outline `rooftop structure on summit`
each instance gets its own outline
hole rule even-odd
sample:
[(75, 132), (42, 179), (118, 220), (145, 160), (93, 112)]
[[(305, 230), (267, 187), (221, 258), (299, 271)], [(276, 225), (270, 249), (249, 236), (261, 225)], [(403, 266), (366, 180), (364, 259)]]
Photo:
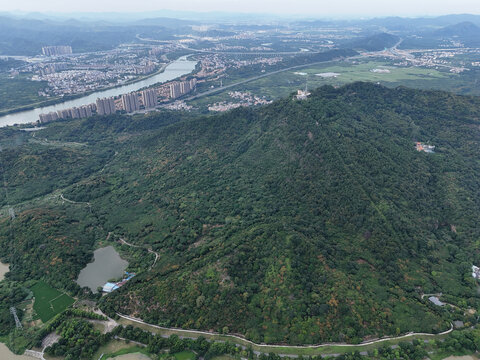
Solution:
[(306, 90), (298, 90), (297, 95), (294, 97), (298, 100), (303, 100), (307, 99), (308, 96), (312, 94)]

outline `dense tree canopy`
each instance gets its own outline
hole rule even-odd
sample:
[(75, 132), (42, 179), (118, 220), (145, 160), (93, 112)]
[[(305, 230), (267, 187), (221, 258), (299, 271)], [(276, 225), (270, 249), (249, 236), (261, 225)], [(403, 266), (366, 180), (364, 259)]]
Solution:
[[(117, 312), (132, 314), (155, 324), (240, 333), (257, 342), (317, 343), (327, 341), (359, 342), (365, 337), (414, 331), (439, 332), (448, 329), (453, 315), (448, 308), (437, 307), (420, 297), (422, 293), (443, 292), (450, 303), (475, 308), (479, 305), (470, 266), (480, 262), (477, 241), (480, 229), (475, 225), (480, 213), (479, 159), (480, 102), (474, 98), (400, 88), (388, 89), (371, 84), (357, 83), (340, 88), (321, 87), (306, 102), (286, 99), (257, 110), (239, 109), (223, 115), (193, 118), (168, 112), (134, 117), (121, 116), (101, 117), (53, 124), (37, 134), (64, 148), (50, 152), (28, 142), (1, 154), (3, 161), (13, 165), (5, 180), (12, 185), (23, 173), (13, 158), (27, 159), (29, 172), (45, 185), (30, 182), (24, 191), (43, 185), (37, 194), (48, 194), (49, 185), (58, 183), (67, 199), (91, 204), (87, 206), (46, 200), (26, 206), (14, 220), (1, 219), (0, 255), (12, 264), (12, 279), (42, 278), (66, 289), (80, 270), (90, 259), (96, 240), (104, 240), (109, 232), (161, 255), (153, 270), (141, 272), (121, 289), (103, 298), (101, 307), (110, 314)], [(78, 158), (80, 164), (69, 173), (58, 163), (58, 179), (51, 179), (41, 171), (57, 165), (59, 157)], [(415, 141), (437, 146), (432, 154), (415, 151)], [(67, 150), (72, 142), (84, 143), (84, 147)], [(18, 199), (27, 199), (18, 185), (15, 192)], [(145, 270), (151, 263), (151, 257), (144, 256)]]

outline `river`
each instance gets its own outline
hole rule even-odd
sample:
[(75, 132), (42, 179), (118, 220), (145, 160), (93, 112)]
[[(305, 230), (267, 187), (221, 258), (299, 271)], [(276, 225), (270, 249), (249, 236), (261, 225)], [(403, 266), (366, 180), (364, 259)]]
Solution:
[(105, 90), (101, 90), (73, 100), (69, 100), (61, 103), (49, 106), (36, 108), (34, 109), (11, 114), (0, 117), (0, 127), (18, 124), (32, 123), (38, 120), (40, 114), (76, 107), (93, 103), (99, 98), (117, 96), (124, 94), (157, 84), (173, 80), (177, 78), (190, 73), (194, 70), (197, 63), (196, 61), (188, 61), (185, 56), (178, 59), (167, 66), (163, 72), (133, 83)]
[(101, 248), (94, 251), (94, 261), (81, 270), (77, 282), (82, 287), (88, 286), (95, 294), (97, 292), (97, 288), (104, 285), (108, 280), (122, 277), (128, 265), (127, 261), (122, 259), (112, 246), (106, 246), (108, 247)]

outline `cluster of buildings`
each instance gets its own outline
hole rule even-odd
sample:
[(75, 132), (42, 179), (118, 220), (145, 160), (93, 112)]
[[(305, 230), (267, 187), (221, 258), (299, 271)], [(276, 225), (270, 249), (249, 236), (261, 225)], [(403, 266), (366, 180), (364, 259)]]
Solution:
[(40, 114), (39, 119), (41, 123), (45, 123), (53, 121), (60, 119), (70, 119), (83, 118), (92, 116), (96, 109), (95, 104), (86, 105), (79, 107), (75, 107), (45, 114)]
[(140, 110), (143, 105), (143, 109), (154, 109), (157, 105), (158, 97), (156, 89), (147, 89), (145, 90), (121, 95), (117, 100), (114, 97), (98, 98), (95, 103), (90, 104), (79, 107), (75, 107), (45, 114), (40, 114), (39, 119), (42, 124), (60, 119), (73, 119), (90, 117), (94, 114), (103, 115), (109, 115), (123, 110), (128, 113), (131, 113)]
[(144, 75), (149, 74), (155, 71), (157, 66), (157, 64), (153, 62), (149, 61), (146, 63), (135, 67), (135, 74), (142, 74)]
[(73, 95), (86, 92), (93, 91), (110, 86), (120, 85), (136, 77), (133, 75), (123, 74), (112, 70), (104, 71), (100, 70), (71, 69), (59, 72), (45, 72), (39, 71), (39, 75), (32, 76), (32, 80), (37, 81), (48, 81), (48, 94), (56, 96)]
[(236, 108), (243, 107), (241, 106), (246, 107), (247, 105), (239, 103), (225, 102), (218, 102), (208, 106), (208, 110), (214, 112), (223, 112), (231, 110)]
[(43, 76), (46, 75), (52, 74), (59, 71), (65, 70), (68, 68), (68, 64), (63, 62), (61, 63), (52, 63), (42, 64), (38, 69), (38, 73)]
[(42, 54), (46, 56), (54, 56), (72, 54), (72, 50), (71, 46), (46, 46), (42, 47)]
[(45, 46), (42, 51), (48, 57), (38, 57), (21, 68), (19, 72), (35, 74), (30, 78), (34, 81), (47, 81), (49, 85), (38, 94), (42, 96), (57, 96), (72, 95), (92, 91), (111, 86), (118, 86), (135, 79), (139, 76), (147, 75), (156, 72), (160, 63), (155, 55), (145, 56), (145, 52), (152, 47), (148, 46), (131, 47), (120, 47), (109, 51), (86, 54), (71, 54), (71, 47), (64, 48), (60, 46)]
[(195, 89), (197, 83), (197, 79), (193, 77), (193, 79), (185, 81), (171, 83), (169, 87), (170, 91), (170, 98), (172, 99), (176, 99), (184, 95), (189, 93)]
[(277, 57), (258, 57), (254, 59), (246, 60), (237, 60), (231, 65), (235, 68), (242, 68), (240, 67), (255, 65), (260, 64), (265, 65), (272, 66), (282, 61), (283, 61), (283, 57), (275, 56)]
[(235, 91), (227, 93), (232, 99), (240, 100), (240, 102), (223, 102), (215, 103), (207, 108), (209, 111), (218, 112), (224, 112), (235, 108), (242, 107), (254, 106), (259, 105), (265, 105), (271, 103), (272, 101), (250, 94), (252, 93), (246, 92)]
[(187, 105), (185, 102), (181, 100), (178, 100), (174, 102), (166, 105), (164, 107), (165, 109), (174, 110), (178, 110), (189, 111), (194, 107), (190, 105)]

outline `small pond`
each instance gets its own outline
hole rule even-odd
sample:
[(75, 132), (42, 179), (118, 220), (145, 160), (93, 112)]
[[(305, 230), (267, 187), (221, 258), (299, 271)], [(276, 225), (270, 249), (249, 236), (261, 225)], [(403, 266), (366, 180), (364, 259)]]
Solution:
[(124, 272), (128, 265), (127, 261), (121, 258), (117, 251), (111, 246), (106, 246), (108, 247), (101, 248), (94, 251), (94, 261), (81, 270), (77, 282), (82, 287), (88, 287), (95, 293), (97, 292), (97, 288), (103, 286), (109, 279), (120, 278), (123, 276)]

